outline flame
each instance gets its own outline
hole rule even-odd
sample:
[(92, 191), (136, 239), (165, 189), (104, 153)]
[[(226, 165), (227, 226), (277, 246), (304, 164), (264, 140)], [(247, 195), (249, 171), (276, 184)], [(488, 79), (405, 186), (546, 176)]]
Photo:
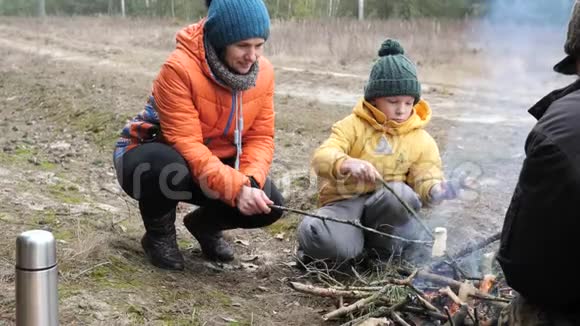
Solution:
[(495, 283), (496, 279), (496, 276), (488, 274), (486, 275), (485, 275), (481, 283), (480, 284), (479, 290), (484, 293), (489, 293), (489, 292)]
[(425, 297), (429, 300), (427, 301), (431, 301), (440, 295), (439, 294), (437, 291), (426, 291), (425, 293)]
[(451, 303), (453, 304), (449, 307), (449, 311), (452, 316), (460, 309), (460, 305), (456, 303)]

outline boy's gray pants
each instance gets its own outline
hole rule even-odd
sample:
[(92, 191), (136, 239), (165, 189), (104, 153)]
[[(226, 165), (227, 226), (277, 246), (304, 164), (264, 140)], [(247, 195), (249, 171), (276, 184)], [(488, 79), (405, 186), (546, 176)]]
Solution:
[[(303, 250), (304, 254), (315, 259), (329, 259), (337, 262), (341, 262), (359, 257), (365, 248), (375, 252), (380, 255), (390, 253), (403, 248), (404, 244), (386, 237), (368, 232), (353, 226), (306, 216), (298, 227), (298, 233), (299, 249)], [(315, 214), (347, 220), (358, 220), (365, 226), (387, 233), (410, 239), (417, 239), (424, 234), (418, 222), (413, 219), (405, 208), (393, 194), (385, 188), (381, 188), (373, 193), (330, 203), (317, 210)], [(388, 184), (402, 200), (416, 211), (421, 207), (421, 202), (417, 195), (407, 184), (400, 182), (393, 182)]]

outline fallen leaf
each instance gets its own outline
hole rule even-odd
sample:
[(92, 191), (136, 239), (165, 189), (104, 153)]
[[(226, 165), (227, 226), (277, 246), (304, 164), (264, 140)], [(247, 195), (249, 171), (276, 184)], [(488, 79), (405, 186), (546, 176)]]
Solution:
[(260, 267), (259, 266), (255, 265), (256, 264), (246, 263), (241, 263), (242, 268), (248, 270), (256, 270)]
[(386, 318), (371, 318), (357, 325), (360, 326), (384, 326), (391, 325), (391, 321), (390, 323)]
[(281, 232), (283, 233), (279, 233), (275, 235), (275, 239), (282, 240), (284, 240), (284, 237), (285, 233)]
[(225, 321), (231, 323), (237, 323), (239, 322), (235, 319), (227, 317), (220, 317)]
[(259, 259), (259, 256), (255, 256), (251, 255), (252, 256), (242, 256), (240, 257), (240, 261), (244, 262), (248, 262), (255, 261)]
[(293, 268), (297, 266), (298, 264), (295, 262), (286, 262), (282, 263), (282, 264), (290, 268)]
[(249, 241), (238, 239), (237, 238), (234, 242), (238, 244), (240, 244), (247, 247), (248, 246), (250, 245)]

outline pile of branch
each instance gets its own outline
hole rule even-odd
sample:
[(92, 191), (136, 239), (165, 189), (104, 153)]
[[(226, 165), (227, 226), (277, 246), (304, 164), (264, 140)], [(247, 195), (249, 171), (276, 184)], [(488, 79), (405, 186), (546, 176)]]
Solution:
[[(491, 304), (501, 309), (509, 300), (491, 295), (477, 288), (474, 284), (461, 282), (447, 277), (430, 273), (423, 270), (415, 270), (404, 278), (397, 278), (387, 277), (377, 281), (368, 282), (358, 275), (358, 283), (351, 285), (318, 286), (297, 282), (289, 282), (289, 286), (296, 291), (310, 295), (335, 299), (337, 307), (322, 316), (322, 320), (347, 320), (341, 326), (349, 326), (360, 325), (374, 318), (378, 318), (400, 325), (407, 325), (422, 324), (418, 321), (440, 322), (445, 325), (464, 325), (468, 318), (473, 325), (484, 325), (487, 317), (478, 312), (477, 306), (481, 303)], [(431, 290), (428, 294), (421, 290), (413, 283), (419, 283), (440, 286), (438, 291)], [(398, 295), (393, 295), (394, 291), (398, 291)]]
[[(468, 255), (500, 239), (499, 232), (477, 243), (472, 244), (452, 255), (445, 250), (445, 245), (441, 245), (441, 238), (436, 238), (429, 228), (409, 205), (397, 195), (388, 183), (379, 178), (384, 188), (393, 194), (408, 212), (410, 216), (418, 222), (430, 240), (408, 239), (378, 231), (362, 225), (359, 221), (318, 215), (294, 209), (271, 205), (273, 209), (278, 209), (337, 223), (349, 224), (362, 230), (407, 243), (437, 248), (442, 256), (428, 265), (410, 272), (400, 267), (395, 276), (382, 277), (374, 281), (364, 280), (353, 267), (357, 282), (348, 286), (343, 285), (328, 274), (305, 267), (309, 271), (308, 275), (313, 273), (328, 286), (322, 287), (296, 282), (289, 282), (290, 288), (303, 293), (325, 297), (336, 298), (337, 308), (322, 316), (323, 320), (348, 319), (342, 326), (353, 325), (375, 325), (392, 324), (407, 325), (424, 324), (421, 319), (453, 326), (466, 324), (483, 325), (489, 322), (485, 317), (493, 314), (480, 313), (482, 308), (502, 308), (511, 300), (488, 293), (495, 279), (494, 275), (486, 275), (476, 283), (472, 282), (474, 278), (466, 274), (457, 263), (458, 259)], [(437, 274), (438, 269), (445, 264), (453, 268), (455, 278)], [(415, 284), (419, 282), (426, 287), (421, 287), (425, 292)], [(374, 322), (376, 317), (381, 317), (380, 321)], [(426, 294), (428, 284), (431, 292)]]
[[(309, 271), (306, 275), (316, 275), (321, 284), (315, 285), (295, 281), (288, 284), (295, 291), (310, 295), (335, 299), (336, 309), (322, 315), (322, 320), (338, 320), (343, 322), (341, 326), (368, 325), (415, 325), (427, 322), (452, 326), (465, 325), (484, 325), (493, 323), (493, 318), (511, 299), (502, 296), (500, 291), (494, 291), (498, 295), (492, 295), (490, 291), (499, 289), (499, 285), (493, 275), (488, 275), (479, 279), (467, 278), (458, 265), (457, 260), (497, 240), (497, 234), (460, 250), (454, 255), (449, 255), (411, 272), (408, 267), (395, 266), (391, 260), (384, 265), (390, 272), (377, 275), (362, 276), (353, 268), (350, 274), (356, 276), (348, 278), (350, 283), (346, 286), (332, 276), (329, 269), (318, 269), (314, 263), (304, 267)], [(443, 265), (450, 266), (455, 272), (456, 277), (437, 274)]]

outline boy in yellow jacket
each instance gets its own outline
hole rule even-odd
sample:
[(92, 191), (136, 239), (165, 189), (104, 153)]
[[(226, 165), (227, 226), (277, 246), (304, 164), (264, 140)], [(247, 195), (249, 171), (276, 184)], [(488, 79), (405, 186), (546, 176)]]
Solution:
[[(417, 224), (394, 195), (383, 187), (377, 178), (382, 178), (411, 207), (416, 210), (424, 204), (433, 205), (456, 196), (454, 188), (444, 180), (438, 146), (424, 128), (431, 119), (431, 108), (421, 97), (421, 86), (417, 79), (416, 66), (405, 56), (403, 47), (395, 40), (387, 39), (378, 52), (379, 58), (373, 65), (363, 98), (354, 108), (352, 114), (334, 124), (329, 138), (314, 152), (311, 164), (318, 177), (320, 209), (316, 213), (320, 215), (351, 220), (358, 220), (364, 225), (388, 233), (409, 238), (421, 236)], [(339, 263), (359, 257), (365, 248), (380, 255), (389, 254), (399, 249), (400, 245), (383, 236), (368, 233), (349, 225), (306, 217), (298, 227), (299, 258), (305, 256), (315, 259), (329, 259)]]

